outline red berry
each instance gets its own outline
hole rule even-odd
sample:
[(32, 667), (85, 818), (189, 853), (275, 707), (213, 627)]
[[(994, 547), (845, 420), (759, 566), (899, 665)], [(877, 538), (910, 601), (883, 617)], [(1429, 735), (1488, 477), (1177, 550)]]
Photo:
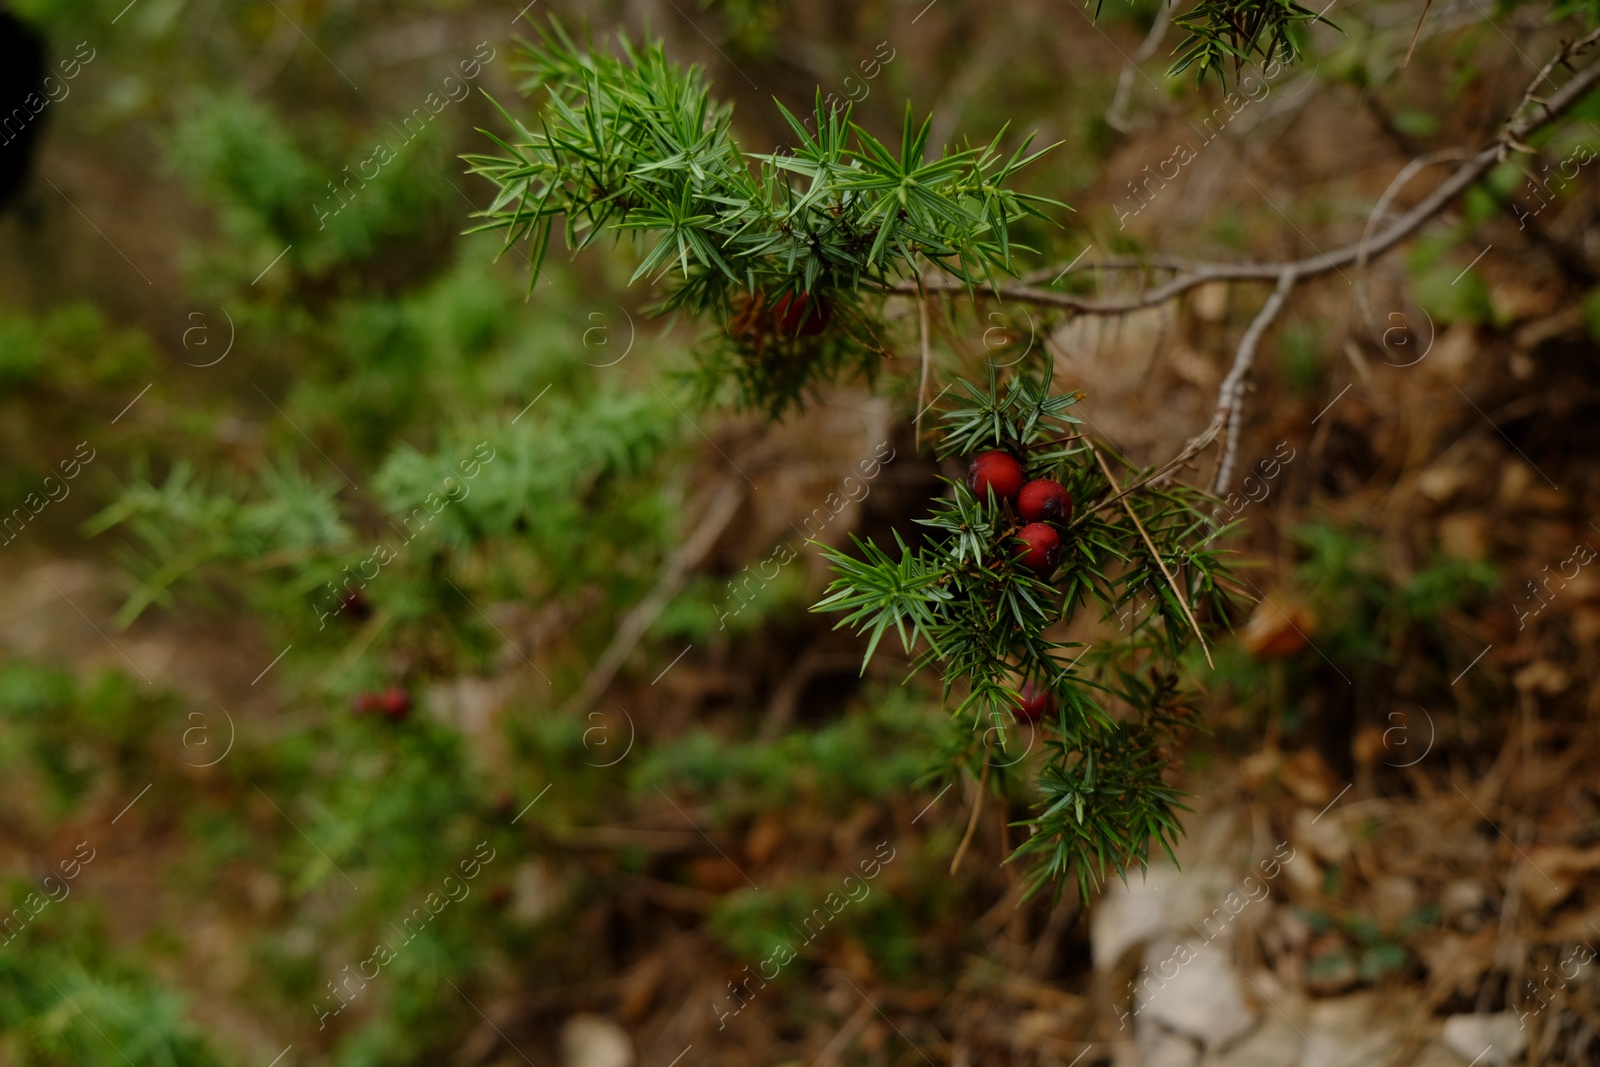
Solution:
[(809, 293), (786, 293), (775, 303), (773, 313), (777, 331), (784, 336), (814, 336), (822, 332), (827, 326), (831, 315), (827, 303), (820, 297), (813, 302)]
[(1013, 709), (1015, 717), (1020, 721), (1035, 722), (1045, 715), (1054, 713), (1055, 703), (1053, 695), (1049, 690), (1042, 690), (1031, 681), (1025, 681), (1020, 689), (1020, 702)]
[(364, 692), (356, 695), (352, 701), (352, 712), (358, 715), (370, 712), (374, 712), (380, 709), (379, 697), (376, 693)]
[(985, 499), (990, 491), (1001, 500), (1012, 500), (1023, 486), (1023, 471), (1020, 463), (1007, 452), (992, 450), (974, 456), (969, 465), (968, 484), (980, 500)]
[(1071, 494), (1056, 481), (1048, 479), (1038, 479), (1029, 482), (1021, 488), (1017, 501), (1017, 510), (1020, 517), (1029, 522), (1042, 522), (1065, 523), (1070, 519), (1073, 505)]
[(377, 707), (389, 718), (397, 721), (404, 718), (410, 710), (410, 699), (407, 693), (401, 687), (391, 687), (376, 697)]
[(1040, 522), (1026, 524), (1016, 535), (1025, 547), (1018, 555), (1020, 562), (1042, 576), (1049, 573), (1055, 569), (1060, 547), (1060, 536), (1051, 525)]
[(370, 604), (360, 591), (354, 590), (346, 593), (341, 599), (341, 603), (338, 614), (346, 614), (357, 621), (364, 621), (372, 615), (372, 608)]

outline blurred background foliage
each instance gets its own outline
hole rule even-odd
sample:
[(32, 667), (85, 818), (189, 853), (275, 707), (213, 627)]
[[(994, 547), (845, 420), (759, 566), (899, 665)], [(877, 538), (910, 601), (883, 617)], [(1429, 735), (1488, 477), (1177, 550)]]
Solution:
[[(84, 41), (95, 54), (47, 111), (37, 176), (0, 224), (0, 502), (20, 502), (85, 441), (96, 457), (5, 551), (0, 566), (14, 591), (35, 575), (93, 614), (130, 663), (100, 644), (76, 660), (13, 635), (0, 674), (4, 903), (32, 917), (0, 947), (0, 1059), (19, 1064), (263, 1064), (292, 1043), (292, 1062), (369, 1066), (445, 1061), (519, 993), (554, 1014), (611, 994), (639, 947), (705, 924), (718, 946), (713, 986), (765, 952), (824, 895), (884, 835), (906, 834), (937, 756), (945, 715), (928, 689), (902, 689), (896, 663), (855, 686), (855, 648), (828, 711), (763, 728), (772, 681), (828, 624), (804, 616), (818, 583), (798, 565), (762, 590), (726, 632), (717, 624), (742, 559), (714, 558), (646, 626), (647, 662), (602, 716), (567, 701), (696, 526), (722, 449), (754, 432), (695, 405), (683, 378), (705, 326), (647, 317), (650, 294), (625, 286), (639, 255), (625, 242), (573, 261), (552, 254), (529, 296), (526, 252), (461, 232), (493, 193), (458, 160), (502, 121), (485, 95), (516, 101), (512, 8), (437, 1), (228, 5), (216, 0), (13, 0), (62, 58)], [(789, 136), (773, 97), (800, 113), (818, 89), (855, 99), (857, 122), (894, 138), (907, 102), (934, 116), (933, 144), (984, 140), (1003, 125), (1063, 144), (1018, 177), (1022, 190), (1083, 206), (1062, 225), (1026, 229), (1046, 265), (1094, 244), (1109, 252), (1270, 250), (1283, 220), (1259, 204), (1231, 205), (1162, 235), (1114, 226), (1128, 140), (1107, 121), (1123, 63), (1077, 10), (1030, 2), (998, 10), (881, 2), (808, 4), (705, 0), (686, 15), (675, 4), (595, 4), (567, 15), (664, 36), (669, 54), (708, 62), (751, 152)], [(1323, 652), (1363, 676), (1347, 701), (1455, 701), (1448, 679), (1478, 646), (1460, 634), (1498, 581), (1491, 563), (1438, 558), (1413, 567), (1382, 556), (1378, 531), (1332, 514), (1287, 540), (1288, 582), (1318, 611)], [(965, 806), (926, 821), (868, 897), (780, 979), (797, 989), (843, 954), (892, 980), (952, 980), (983, 947), (971, 893), (944, 873), (964, 831)], [(1527, 80), (1499, 65), (1495, 22), (1452, 23), (1421, 58), (1444, 73), (1393, 113), (1397, 131), (1432, 148), (1482, 133), (1485, 90)], [(1271, 731), (1314, 732), (1330, 698), (1323, 659), (1266, 660), (1226, 646), (1211, 695), (1237, 712), (1190, 764)], [(1511, 319), (1479, 272), (1450, 284), (1519, 175), (1499, 172), (1408, 253), (1417, 301), (1443, 324), (1497, 326)], [(1305, 40), (1310, 60), (1287, 75), (1382, 99), (1415, 24), (1413, 8), (1375, 3)], [(312, 1004), (334, 1005), (331, 988), (483, 842), (496, 858), (323, 1027)], [(687, 642), (762, 679), (697, 713), (673, 712), (646, 684)], [(1309, 314), (1283, 340), (1287, 394), (1309, 413), (1321, 406), (1334, 348)], [(1145, 107), (1207, 112), (1221, 90), (1161, 76), (1159, 59), (1139, 87)], [(890, 394), (908, 453), (916, 377), (912, 327), (899, 321)], [(1155, 2), (1105, 5), (1098, 30), (1132, 53), (1156, 16)], [(35, 908), (47, 872), (83, 841), (98, 851), (63, 900)], [(1409, 957), (1405, 930), (1358, 937), (1375, 982)], [(723, 849), (784, 875), (760, 889), (718, 867)], [(509, 675), (508, 713), (484, 727), (472, 695)], [(400, 689), (410, 714), (353, 713), (358, 696)], [(395, 554), (350, 598), (343, 584), (383, 543)], [(224, 680), (184, 675), (186, 648), (215, 655)], [(799, 1039), (811, 1008), (797, 1004), (782, 1040)], [(400, 529), (422, 506), (431, 516), (413, 539)], [(1398, 665), (1433, 661), (1421, 686)], [(1473, 680), (1487, 705), (1504, 683)]]

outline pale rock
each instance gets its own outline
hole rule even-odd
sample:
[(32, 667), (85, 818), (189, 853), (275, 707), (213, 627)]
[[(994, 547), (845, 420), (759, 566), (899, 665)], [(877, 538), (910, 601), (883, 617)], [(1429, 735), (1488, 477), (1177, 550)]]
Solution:
[(1139, 1037), (1139, 1067), (1194, 1067), (1200, 1061), (1200, 1050), (1193, 1041), (1183, 1036), (1166, 1031), (1158, 1027), (1150, 1027)]
[[(1194, 938), (1185, 943), (1192, 955), (1172, 956), (1177, 943), (1153, 944), (1145, 952), (1146, 974), (1159, 976), (1165, 984), (1141, 983), (1138, 997), (1140, 1022), (1148, 1021), (1197, 1040), (1207, 1047), (1222, 1047), (1244, 1034), (1255, 1023), (1256, 1013), (1245, 1001), (1240, 980), (1231, 962), (1231, 938), (1223, 937), (1210, 943)], [(1175, 967), (1177, 973), (1165, 977)], [(1173, 960), (1187, 960), (1179, 964)]]
[(1230, 820), (1214, 820), (1192, 829), (1186, 843), (1186, 866), (1182, 871), (1164, 863), (1152, 863), (1146, 872), (1129, 871), (1126, 881), (1112, 881), (1091, 917), (1091, 948), (1096, 969), (1111, 969), (1131, 947), (1160, 938), (1171, 942), (1174, 936), (1187, 936), (1231, 894), (1244, 894), (1243, 878), (1254, 875), (1253, 885), (1263, 882), (1258, 871), (1241, 871), (1211, 860), (1225, 851), (1238, 826)]
[(563, 1067), (633, 1067), (634, 1051), (631, 1039), (625, 1030), (616, 1022), (606, 1017), (594, 1015), (575, 1015), (564, 1025), (561, 1036)]
[(1111, 882), (1104, 896), (1094, 908), (1091, 923), (1091, 946), (1094, 965), (1097, 970), (1107, 970), (1115, 966), (1128, 950), (1170, 928), (1173, 918), (1168, 909), (1168, 897), (1181, 878), (1179, 872), (1170, 866), (1153, 864), (1144, 872), (1130, 871), (1125, 882), (1120, 880)]
[(1372, 1064), (1385, 1062), (1387, 1052), (1393, 1049), (1396, 1040), (1395, 1025), (1378, 1018), (1379, 1001), (1375, 993), (1365, 992), (1329, 999), (1314, 1001), (1308, 1010), (1304, 1030), (1306, 1046), (1301, 1053), (1297, 1067), (1329, 1067), (1367, 1067)]
[(1296, 1062), (1304, 1043), (1304, 1039), (1289, 1020), (1275, 1011), (1269, 1010), (1264, 1014), (1261, 1024), (1238, 1042), (1223, 1049), (1208, 1050), (1199, 1067), (1285, 1067)]
[(1489, 1062), (1504, 1063), (1515, 1061), (1525, 1049), (1526, 1033), (1520, 1028), (1517, 1016), (1512, 1011), (1493, 1014), (1465, 1014), (1450, 1016), (1445, 1021), (1440, 1039), (1447, 1048), (1469, 1062), (1478, 1061), (1488, 1049), (1491, 1054), (1486, 1058)]

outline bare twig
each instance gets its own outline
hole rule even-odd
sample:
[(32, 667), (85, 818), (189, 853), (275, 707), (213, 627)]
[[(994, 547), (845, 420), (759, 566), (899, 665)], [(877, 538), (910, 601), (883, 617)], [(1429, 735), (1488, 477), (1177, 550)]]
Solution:
[(1247, 329), (1235, 356), (1233, 367), (1219, 388), (1218, 401), (1212, 420), (1201, 433), (1190, 439), (1180, 453), (1147, 476), (1087, 509), (1079, 521), (1123, 499), (1139, 489), (1162, 480), (1208, 447), (1228, 423), (1241, 395), (1244, 376), (1250, 368), (1261, 336), (1280, 311), (1287, 296), (1299, 276), (1286, 272), (1279, 276), (1279, 285)]
[(1163, 3), (1158, 4), (1156, 17), (1145, 39), (1135, 53), (1125, 64), (1120, 74), (1114, 98), (1105, 115), (1106, 123), (1123, 134), (1129, 132), (1127, 108), (1138, 71), (1138, 65), (1150, 59), (1159, 47), (1167, 32), (1175, 4)]
[(950, 874), (955, 875), (972, 839), (982, 806), (991, 765), (988, 758), (989, 754), (986, 746), (984, 754), (984, 766), (970, 818), (964, 835), (952, 860)]
[[(1123, 507), (1141, 536), (1181, 606), (1187, 619), (1199, 640), (1209, 666), (1214, 666), (1207, 643), (1183, 591), (1176, 581), (1150, 536), (1128, 502), (1124, 499)], [(1089, 441), (1088, 446), (1098, 462), (1108, 482), (1115, 488), (1117, 481), (1099, 450)]]
[(1065, 269), (1054, 266), (1044, 267), (1021, 276), (1021, 281), (1026, 284), (1057, 280), (1062, 276), (1093, 270), (1113, 271), (1188, 270), (1199, 262), (1176, 257), (1161, 257), (1109, 256), (1102, 259), (1087, 262), (1071, 263)]
[[(1493, 142), (1474, 153), (1432, 192), (1376, 236), (1317, 256), (1287, 262), (1255, 263), (1185, 262), (1175, 277), (1137, 296), (1103, 300), (1073, 293), (1058, 293), (1026, 284), (973, 284), (973, 291), (1012, 300), (1094, 314), (1121, 314), (1159, 305), (1191, 289), (1211, 281), (1277, 280), (1287, 271), (1299, 278), (1321, 275), (1368, 258), (1384, 254), (1404, 241), (1513, 150), (1520, 150), (1526, 138), (1564, 113), (1600, 82), (1600, 62), (1581, 70), (1547, 98), (1536, 97), (1535, 91), (1551, 72), (1600, 39), (1599, 29), (1565, 46), (1543, 69)], [(919, 293), (968, 291), (966, 281), (940, 274), (899, 283), (889, 290), (906, 296)], [(1529, 103), (1537, 103), (1543, 111), (1533, 118), (1521, 115)]]
[(1296, 280), (1296, 275), (1286, 270), (1280, 277), (1276, 288), (1248, 327), (1239, 344), (1231, 370), (1220, 386), (1217, 410), (1213, 423), (1220, 417), (1229, 423), (1229, 433), (1224, 456), (1213, 487), (1214, 494), (1225, 491), (1235, 461), (1242, 423), (1241, 411), (1245, 378), (1253, 363), (1255, 352), (1266, 329), (1277, 316)]
[(844, 1052), (859, 1035), (871, 1018), (875, 1010), (872, 1001), (864, 1001), (833, 1036), (819, 1053), (813, 1062), (814, 1067), (831, 1067), (840, 1061)]
[(744, 488), (732, 479), (720, 487), (695, 531), (670, 559), (652, 591), (629, 612), (620, 625), (612, 641), (599, 658), (578, 691), (567, 703), (567, 711), (585, 711), (606, 689), (648, 630), (688, 579), (690, 573), (711, 550), (719, 536), (733, 519), (744, 499)]
[(918, 397), (918, 409), (915, 420), (915, 440), (920, 448), (921, 438), (920, 425), (926, 402), (926, 395), (931, 359), (931, 352), (927, 304), (928, 298), (925, 292), (919, 292), (918, 303), (921, 352), (921, 376)]
[(1453, 148), (1427, 154), (1413, 159), (1395, 176), (1370, 213), (1360, 241), (1355, 266), (1358, 276), (1355, 288), (1357, 301), (1375, 343), (1383, 347), (1371, 311), (1366, 289), (1366, 272), (1372, 231), (1380, 219), (1384, 217), (1393, 201), (1409, 182), (1426, 167), (1461, 158), (1469, 154), (1467, 149)]
[(1407, 69), (1415, 50), (1422, 29), (1432, 5), (1433, 0), (1425, 0), (1424, 5), (1400, 69)]

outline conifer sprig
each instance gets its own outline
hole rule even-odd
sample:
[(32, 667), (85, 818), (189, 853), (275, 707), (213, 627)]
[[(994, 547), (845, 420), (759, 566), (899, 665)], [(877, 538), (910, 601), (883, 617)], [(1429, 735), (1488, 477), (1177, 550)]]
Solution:
[[(658, 42), (638, 48), (623, 36), (616, 53), (581, 48), (553, 21), (537, 43), (525, 43), (525, 91), (543, 90), (547, 98), (534, 122), (526, 123), (500, 108), (510, 132), (504, 137), (484, 130), (502, 152), (466, 156), (471, 171), (492, 181), (497, 191), (476, 229), (502, 232), (506, 249), (526, 239), (535, 279), (559, 223), (568, 249), (579, 251), (606, 233), (636, 237), (641, 254), (632, 280), (651, 279), (663, 289), (659, 310), (708, 314), (724, 322), (740, 368), (708, 356), (706, 363), (732, 375), (741, 389), (735, 399), (780, 412), (815, 377), (866, 365), (884, 352), (861, 313), (864, 301), (926, 271), (943, 272), (971, 287), (1017, 271), (1017, 222), (1067, 205), (1010, 187), (1018, 172), (1048, 150), (1030, 151), (1031, 137), (1008, 153), (1002, 147), (1005, 129), (986, 145), (954, 149), (930, 145), (931, 117), (918, 123), (907, 106), (898, 145), (887, 144), (852, 122), (850, 108), (831, 109), (815, 99), (815, 132), (778, 104), (796, 139), (791, 154), (747, 154), (732, 135), (730, 105), (714, 102), (702, 71), (670, 64)], [(809, 305), (794, 317), (801, 329), (745, 313), (783, 305), (802, 293)]]
[[(868, 660), (893, 629), (917, 669), (938, 668), (956, 733), (943, 774), (967, 772), (998, 785), (1003, 775), (981, 773), (1004, 765), (1003, 750), (1025, 684), (1048, 693), (1053, 710), (1045, 722), (1052, 737), (1036, 771), (1039, 804), (1024, 824), (1032, 834), (1014, 855), (1035, 857), (1034, 889), (1074, 874), (1084, 895), (1107, 877), (1147, 863), (1152, 842), (1169, 849), (1176, 836), (1179, 794), (1163, 782), (1163, 745), (1189, 718), (1179, 665), (1195, 636), (1187, 615), (1146, 541), (1122, 507), (1097, 508), (1117, 491), (1084, 446), (1071, 446), (1077, 393), (1053, 393), (1048, 362), (1039, 372), (1002, 374), (991, 366), (987, 386), (967, 384), (942, 419), (941, 455), (968, 455), (996, 448), (1021, 458), (1028, 478), (1050, 478), (1067, 487), (1079, 505), (1076, 515), (1061, 526), (1065, 541), (1060, 563), (1051, 573), (1037, 574), (1020, 561), (1015, 538), (1023, 523), (1004, 500), (977, 497), (965, 481), (953, 481), (920, 524), (930, 531), (920, 544), (909, 545), (896, 533), (896, 553), (857, 541), (857, 552), (823, 549), (837, 576), (813, 611), (845, 613), (839, 624), (869, 635)], [(1186, 487), (1141, 490), (1125, 498), (1196, 614), (1212, 627), (1225, 623), (1233, 604), (1219, 552), (1203, 548), (1205, 495)], [(1117, 625), (1089, 647), (1064, 639), (1065, 624), (1084, 608)]]

